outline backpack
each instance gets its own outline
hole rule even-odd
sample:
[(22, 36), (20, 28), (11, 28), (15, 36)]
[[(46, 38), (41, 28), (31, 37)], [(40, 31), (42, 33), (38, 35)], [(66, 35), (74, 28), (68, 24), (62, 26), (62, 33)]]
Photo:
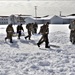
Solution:
[(44, 32), (44, 26), (41, 26), (40, 28), (40, 32), (39, 33), (43, 34)]
[(74, 21), (70, 23), (69, 28), (70, 29), (75, 29), (75, 21)]
[(27, 30), (29, 28), (29, 24), (27, 24), (26, 27)]

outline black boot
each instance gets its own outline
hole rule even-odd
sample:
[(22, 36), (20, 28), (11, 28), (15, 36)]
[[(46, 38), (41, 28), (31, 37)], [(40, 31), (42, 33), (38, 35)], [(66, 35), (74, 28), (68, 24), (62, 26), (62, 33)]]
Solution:
[(17, 38), (20, 39), (20, 37)]
[(5, 42), (6, 40), (8, 38), (5, 38)]
[(37, 46), (40, 47), (39, 43), (37, 43)]
[(13, 43), (11, 39), (10, 42), (11, 43)]
[(26, 40), (26, 37), (25, 38)]
[(13, 43), (11, 40), (10, 43)]
[(45, 48), (50, 48), (50, 46), (46, 46)]

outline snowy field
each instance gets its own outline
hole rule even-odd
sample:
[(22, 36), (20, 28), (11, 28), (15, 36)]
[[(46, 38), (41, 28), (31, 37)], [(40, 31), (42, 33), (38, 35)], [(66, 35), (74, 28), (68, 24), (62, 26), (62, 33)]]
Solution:
[[(75, 75), (75, 45), (72, 45), (69, 40), (70, 29), (69, 31), (68, 26), (68, 24), (64, 25), (52, 25), (50, 24), (49, 28), (50, 32), (49, 35), (49, 39), (50, 45), (52, 45), (60, 46), (60, 48), (53, 47), (51, 46), (50, 49), (45, 49), (44, 44), (44, 42), (40, 47), (39, 49), (36, 44), (40, 38), (42, 36), (38, 34), (32, 35), (31, 40), (25, 40), (23, 35), (19, 41), (17, 38), (18, 37), (13, 37), (13, 44), (9, 43), (9, 40), (6, 41), (6, 43), (4, 39), (6, 35), (6, 29), (7, 25), (0, 25), (0, 75)], [(25, 26), (24, 24), (24, 30), (26, 36), (27, 34), (27, 29), (26, 31)], [(16, 26), (13, 26), (15, 31), (16, 33)], [(38, 31), (39, 33), (39, 29), (41, 25), (39, 25)]]

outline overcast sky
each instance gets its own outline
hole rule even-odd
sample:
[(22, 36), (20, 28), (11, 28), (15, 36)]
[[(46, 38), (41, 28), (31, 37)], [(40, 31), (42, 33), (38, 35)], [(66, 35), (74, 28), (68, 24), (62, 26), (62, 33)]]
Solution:
[(1, 0), (0, 1), (0, 15), (4, 15), (19, 14), (31, 15), (35, 16), (35, 6), (37, 6), (37, 15), (40, 16), (51, 15), (51, 16), (55, 15), (59, 15), (60, 10), (62, 13), (62, 15), (68, 15), (73, 13), (74, 15), (75, 11), (75, 1), (73, 0), (65, 0), (67, 1), (63, 0), (64, 1), (60, 0), (14, 0), (16, 1), (12, 0), (3, 0), (5, 1)]

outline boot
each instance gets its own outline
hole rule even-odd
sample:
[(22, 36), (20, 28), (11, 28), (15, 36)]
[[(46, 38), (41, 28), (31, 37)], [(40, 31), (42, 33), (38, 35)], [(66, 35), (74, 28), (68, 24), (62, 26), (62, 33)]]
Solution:
[(50, 46), (46, 46), (45, 48), (50, 48)]
[(8, 38), (5, 38), (5, 42), (6, 40)]
[(20, 37), (17, 38), (20, 39)]
[(11, 43), (13, 43), (11, 39), (10, 42)]
[(26, 40), (26, 37), (25, 38)]
[(39, 43), (37, 43), (37, 46), (40, 47)]
[(11, 40), (10, 43), (13, 43)]

